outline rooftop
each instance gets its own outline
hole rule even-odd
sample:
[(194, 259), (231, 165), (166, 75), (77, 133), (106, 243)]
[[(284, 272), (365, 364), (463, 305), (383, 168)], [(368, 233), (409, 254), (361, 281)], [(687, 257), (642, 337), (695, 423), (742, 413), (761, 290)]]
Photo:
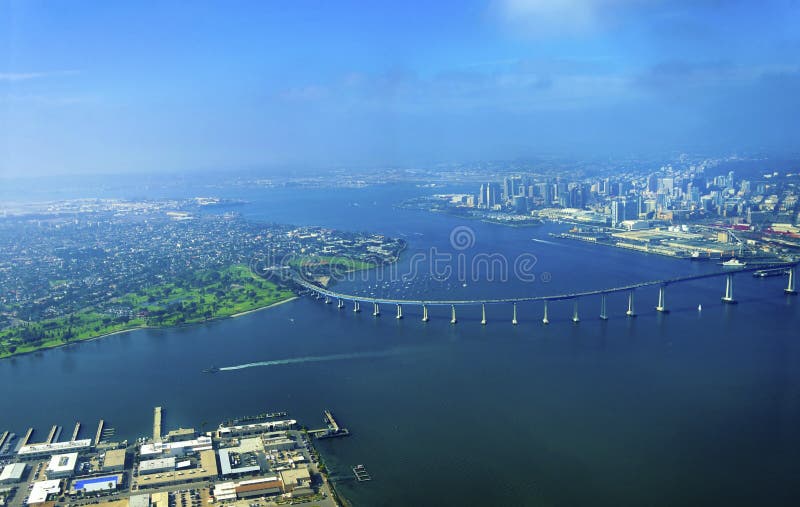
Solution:
[(87, 448), (91, 446), (91, 439), (83, 439), (81, 440), (62, 442), (33, 444), (24, 446), (19, 449), (18, 455), (23, 456), (46, 453), (53, 454), (57, 454), (72, 450), (78, 450)]
[(28, 499), (27, 504), (35, 504), (45, 502), (50, 494), (56, 494), (60, 492), (60, 484), (61, 480), (50, 480), (34, 482)]
[(4, 467), (0, 473), (0, 482), (11, 481), (17, 481), (21, 479), (26, 467), (25, 463), (12, 463)]
[(64, 454), (57, 454), (52, 456), (46, 470), (49, 472), (61, 473), (74, 471), (77, 463), (78, 455), (77, 451), (72, 453)]

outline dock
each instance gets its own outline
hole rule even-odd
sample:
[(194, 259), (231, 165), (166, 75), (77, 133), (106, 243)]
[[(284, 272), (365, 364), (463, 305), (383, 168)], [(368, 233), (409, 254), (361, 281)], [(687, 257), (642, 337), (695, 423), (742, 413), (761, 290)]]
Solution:
[(359, 464), (361, 465), (353, 466), (352, 470), (356, 478), (359, 482), (370, 481), (371, 477), (363, 464)]
[(104, 426), (104, 421), (102, 418), (99, 422), (95, 438), (95, 446), (99, 444), (101, 440)]
[(0, 448), (2, 448), (4, 444), (5, 444), (8, 437), (9, 433), (8, 431), (4, 431), (1, 435), (0, 433)]
[(46, 444), (50, 444), (57, 440), (58, 436), (60, 435), (61, 427), (57, 425), (53, 425), (50, 431), (46, 440)]
[(340, 426), (330, 410), (324, 410), (324, 420), (328, 427), (319, 429), (309, 430), (308, 433), (319, 439), (347, 436), (350, 434), (349, 430)]
[(162, 439), (162, 407), (158, 406), (154, 408), (153, 436), (153, 440), (156, 442), (160, 442)]
[(73, 431), (71, 441), (76, 441), (78, 437), (81, 427), (81, 423), (77, 422)]
[(264, 420), (288, 416), (288, 412), (283, 411), (277, 412), (268, 412), (255, 415), (244, 416), (231, 419), (222, 422), (220, 426), (235, 426), (255, 423), (264, 421)]
[(325, 418), (329, 426), (332, 431), (337, 432), (340, 430), (339, 426), (332, 414), (329, 410), (325, 410), (324, 413)]
[(19, 446), (20, 447), (24, 446), (28, 444), (32, 435), (34, 431), (34, 428), (30, 427), (27, 431), (22, 440), (20, 441)]

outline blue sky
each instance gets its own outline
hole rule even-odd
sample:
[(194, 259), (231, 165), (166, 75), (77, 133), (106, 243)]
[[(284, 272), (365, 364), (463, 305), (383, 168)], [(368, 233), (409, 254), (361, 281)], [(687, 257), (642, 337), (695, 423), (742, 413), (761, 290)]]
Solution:
[(455, 2), (244, 1), (212, 2), (109, 2), (0, 0), (0, 176), (106, 172), (220, 170), (250, 167), (325, 167), (348, 165), (423, 164), (432, 162), (514, 158), (547, 154), (581, 157), (642, 155), (678, 151), (727, 152), (736, 151), (797, 152), (800, 111), (800, 3), (793, 0), (767, 2), (712, 0), (463, 0)]

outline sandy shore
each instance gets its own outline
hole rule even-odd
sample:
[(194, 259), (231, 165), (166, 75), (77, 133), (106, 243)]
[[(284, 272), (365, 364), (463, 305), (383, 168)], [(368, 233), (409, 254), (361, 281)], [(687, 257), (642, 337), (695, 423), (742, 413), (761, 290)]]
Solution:
[(234, 318), (238, 317), (263, 310), (275, 307), (295, 300), (299, 298), (299, 296), (294, 296), (285, 300), (274, 303), (270, 305), (234, 314), (230, 315), (230, 318)]

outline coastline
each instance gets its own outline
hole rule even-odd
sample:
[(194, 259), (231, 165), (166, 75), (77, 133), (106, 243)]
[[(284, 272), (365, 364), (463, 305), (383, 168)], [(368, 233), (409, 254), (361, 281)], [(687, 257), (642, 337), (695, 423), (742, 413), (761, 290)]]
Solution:
[(226, 319), (240, 317), (252, 313), (271, 308), (296, 300), (300, 297), (295, 295), (286, 299), (274, 303), (235, 314), (215, 317), (201, 322), (195, 322), (174, 326), (136, 326), (111, 332), (88, 338), (75, 341), (61, 343), (56, 345), (43, 347), (28, 351), (15, 353), (4, 357), (0, 357), (0, 361), (2, 361), (39, 352), (56, 349), (72, 345), (84, 343), (116, 335), (139, 330), (152, 329), (164, 329), (184, 327)]
[(273, 303), (266, 306), (260, 307), (230, 315), (226, 317), (220, 317), (217, 319), (210, 319), (215, 320), (226, 318), (235, 318), (239, 317), (256, 312), (271, 308), (285, 304), (293, 301), (299, 299), (299, 296), (296, 295), (291, 297), (284, 300)]

